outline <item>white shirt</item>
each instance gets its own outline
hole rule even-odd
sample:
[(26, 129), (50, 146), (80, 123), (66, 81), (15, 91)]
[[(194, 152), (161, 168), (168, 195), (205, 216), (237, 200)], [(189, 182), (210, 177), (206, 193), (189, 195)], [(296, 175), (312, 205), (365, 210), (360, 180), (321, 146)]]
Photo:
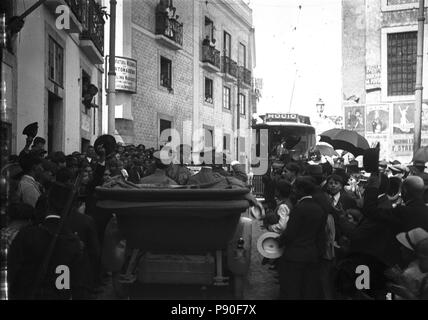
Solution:
[(268, 228), (270, 231), (278, 233), (282, 233), (286, 228), (289, 219), (290, 209), (287, 204), (284, 203), (279, 205), (277, 212), (278, 216), (279, 216), (279, 220), (277, 224), (271, 225)]
[(18, 186), (17, 195), (20, 200), (24, 203), (29, 205), (35, 208), (37, 201), (41, 194), (41, 188), (38, 182), (37, 183), (33, 177), (28, 175), (24, 175), (21, 179)]
[(332, 203), (334, 207), (336, 207), (339, 201), (341, 195), (339, 191), (336, 195), (332, 196), (331, 196), (333, 201)]

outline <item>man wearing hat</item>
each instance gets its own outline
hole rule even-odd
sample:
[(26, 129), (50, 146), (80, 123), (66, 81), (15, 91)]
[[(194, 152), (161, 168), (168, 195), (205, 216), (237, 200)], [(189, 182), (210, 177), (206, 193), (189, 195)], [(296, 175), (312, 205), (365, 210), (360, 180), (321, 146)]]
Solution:
[(326, 186), (328, 195), (330, 200), (333, 207), (338, 208), (345, 210), (352, 209), (358, 209), (355, 199), (354, 199), (344, 191), (344, 180), (342, 176), (338, 174), (333, 174), (328, 177)]
[(161, 151), (156, 151), (153, 155), (155, 162), (156, 169), (154, 173), (145, 177), (142, 178), (139, 183), (142, 184), (152, 184), (162, 186), (178, 185), (176, 181), (167, 176), (166, 171), (167, 165), (163, 163), (162, 158), (161, 160), (162, 155)]
[(425, 172), (426, 167), (425, 163), (419, 161), (415, 161), (411, 167), (413, 172), (412, 174), (416, 176), (418, 176), (422, 178), (424, 182), (425, 186), (428, 186), (428, 173)]
[(177, 147), (177, 151), (173, 160), (171, 164), (167, 167), (166, 171), (166, 175), (181, 185), (186, 185), (188, 181), (191, 176), (191, 171), (185, 166), (190, 162), (190, 158), (191, 148), (189, 145), (181, 144)]
[(293, 190), (298, 200), (296, 206), (291, 210), (289, 219), (285, 231), (281, 235), (279, 239), (280, 246), (285, 248), (280, 260), (279, 270), (280, 272), (280, 298), (297, 300), (304, 299), (320, 299), (322, 296), (321, 290), (320, 267), (321, 258), (325, 250), (324, 246), (325, 242), (325, 227), (327, 218), (327, 214), (312, 196), (316, 189), (316, 185), (311, 177), (298, 177), (293, 185)]
[(398, 206), (392, 209), (382, 208), (379, 205), (378, 195), (379, 196), (380, 181), (379, 174), (372, 174), (368, 182), (365, 194), (364, 208), (363, 209), (366, 216), (383, 221), (392, 227), (396, 233), (409, 231), (409, 230), (420, 227), (428, 231), (428, 208), (424, 202), (424, 183), (421, 177), (417, 176), (410, 176), (405, 179), (402, 185), (402, 198), (404, 202), (405, 206)]
[(421, 228), (417, 228), (399, 234), (395, 237), (402, 246), (403, 256), (407, 258), (411, 261), (403, 272), (394, 269), (388, 274), (392, 274), (392, 278), (399, 284), (404, 286), (409, 292), (413, 299), (428, 299), (428, 232)]

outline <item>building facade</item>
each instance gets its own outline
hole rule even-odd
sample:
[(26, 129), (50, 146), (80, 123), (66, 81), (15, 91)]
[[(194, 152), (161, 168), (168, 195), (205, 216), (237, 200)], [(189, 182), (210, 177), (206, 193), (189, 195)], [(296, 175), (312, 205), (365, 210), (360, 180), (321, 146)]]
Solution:
[(116, 113), (116, 128), (118, 136), (126, 143), (143, 144), (147, 147), (159, 148), (168, 141), (169, 134), (161, 134), (166, 129), (175, 129), (179, 136), (181, 142), (191, 145), (195, 148), (214, 147), (218, 150), (229, 150), (232, 158), (236, 158), (236, 128), (240, 128), (239, 153), (239, 160), (243, 163), (249, 164), (251, 137), (250, 123), (254, 102), (252, 71), (255, 66), (254, 29), (252, 25), (252, 10), (242, 1), (225, 1), (221, 0), (199, 1), (188, 0), (171, 2), (155, 0), (139, 1), (125, 1), (121, 0), (117, 2), (116, 55), (133, 59), (136, 63), (137, 71), (135, 92), (117, 90)]
[[(46, 148), (48, 152), (63, 151), (67, 154), (76, 151), (85, 151), (87, 145), (91, 144), (101, 132), (101, 123), (102, 86), (104, 54), (104, 19), (99, 2), (94, 0), (48, 0), (28, 15), (22, 28), (9, 43), (9, 47), (3, 50), (2, 67), (2, 76), (7, 94), (7, 112), (3, 120), (10, 125), (12, 134), (11, 153), (19, 153), (25, 144), (25, 136), (21, 133), (28, 124), (38, 121), (38, 135), (47, 140)], [(6, 17), (19, 16), (37, 2), (36, 0), (12, 1), (5, 1)]]
[[(342, 0), (343, 40), (343, 104), (345, 127), (359, 132), (365, 136), (371, 144), (380, 142), (381, 150), (381, 158), (392, 160), (396, 159), (402, 162), (410, 162), (413, 154), (413, 143), (415, 108), (416, 57), (418, 21), (418, 0)], [(425, 84), (425, 89), (423, 93), (422, 145), (428, 145), (428, 103), (428, 92)], [(423, 85), (428, 82), (428, 31), (426, 18), (424, 34), (424, 54)], [(427, 17), (427, 8), (425, 8), (425, 17)]]

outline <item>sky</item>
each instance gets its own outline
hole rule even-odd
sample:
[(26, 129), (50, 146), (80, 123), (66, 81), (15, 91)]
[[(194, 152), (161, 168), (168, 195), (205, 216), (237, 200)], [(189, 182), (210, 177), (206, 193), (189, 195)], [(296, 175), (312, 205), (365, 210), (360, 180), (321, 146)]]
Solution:
[(249, 4), (253, 11), (253, 24), (255, 28), (256, 56), (256, 67), (254, 71), (254, 77), (263, 79), (262, 97), (258, 105), (258, 114), (263, 114), (267, 112), (290, 112), (310, 116), (316, 111), (316, 104), (320, 97), (325, 102), (325, 115), (340, 115), (342, 98), (341, 94), (341, 0), (249, 0)]

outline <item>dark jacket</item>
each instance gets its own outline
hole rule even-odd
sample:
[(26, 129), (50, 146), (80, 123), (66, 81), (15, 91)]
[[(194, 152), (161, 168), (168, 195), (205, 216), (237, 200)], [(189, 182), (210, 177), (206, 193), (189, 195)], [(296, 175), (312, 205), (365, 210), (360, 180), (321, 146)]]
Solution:
[[(8, 280), (11, 299), (29, 299), (41, 266), (45, 258), (47, 250), (50, 244), (60, 221), (58, 218), (46, 218), (40, 225), (27, 227), (20, 230), (11, 245), (8, 257)], [(58, 238), (50, 260), (44, 280), (41, 285), (34, 298), (39, 299), (70, 299), (72, 291), (81, 280), (75, 274), (80, 274), (79, 267), (79, 262), (82, 252), (79, 240), (65, 225)], [(56, 273), (56, 268), (61, 265), (67, 266), (70, 271), (70, 286), (71, 290), (58, 290), (56, 287), (56, 280), (60, 275)]]
[(405, 206), (398, 206), (392, 209), (383, 208), (379, 207), (378, 194), (379, 194), (377, 186), (371, 186), (366, 189), (363, 212), (365, 216), (386, 223), (391, 227), (395, 234), (402, 232), (406, 232), (419, 227), (428, 231), (428, 208), (424, 203), (423, 199), (419, 199), (407, 202)]
[(281, 258), (287, 261), (302, 262), (318, 262), (324, 253), (325, 239), (325, 227), (327, 218), (327, 214), (317, 202), (311, 198), (307, 198), (300, 201), (290, 213), (290, 217), (286, 229), (281, 235), (279, 241), (280, 245), (284, 247), (284, 252)]

